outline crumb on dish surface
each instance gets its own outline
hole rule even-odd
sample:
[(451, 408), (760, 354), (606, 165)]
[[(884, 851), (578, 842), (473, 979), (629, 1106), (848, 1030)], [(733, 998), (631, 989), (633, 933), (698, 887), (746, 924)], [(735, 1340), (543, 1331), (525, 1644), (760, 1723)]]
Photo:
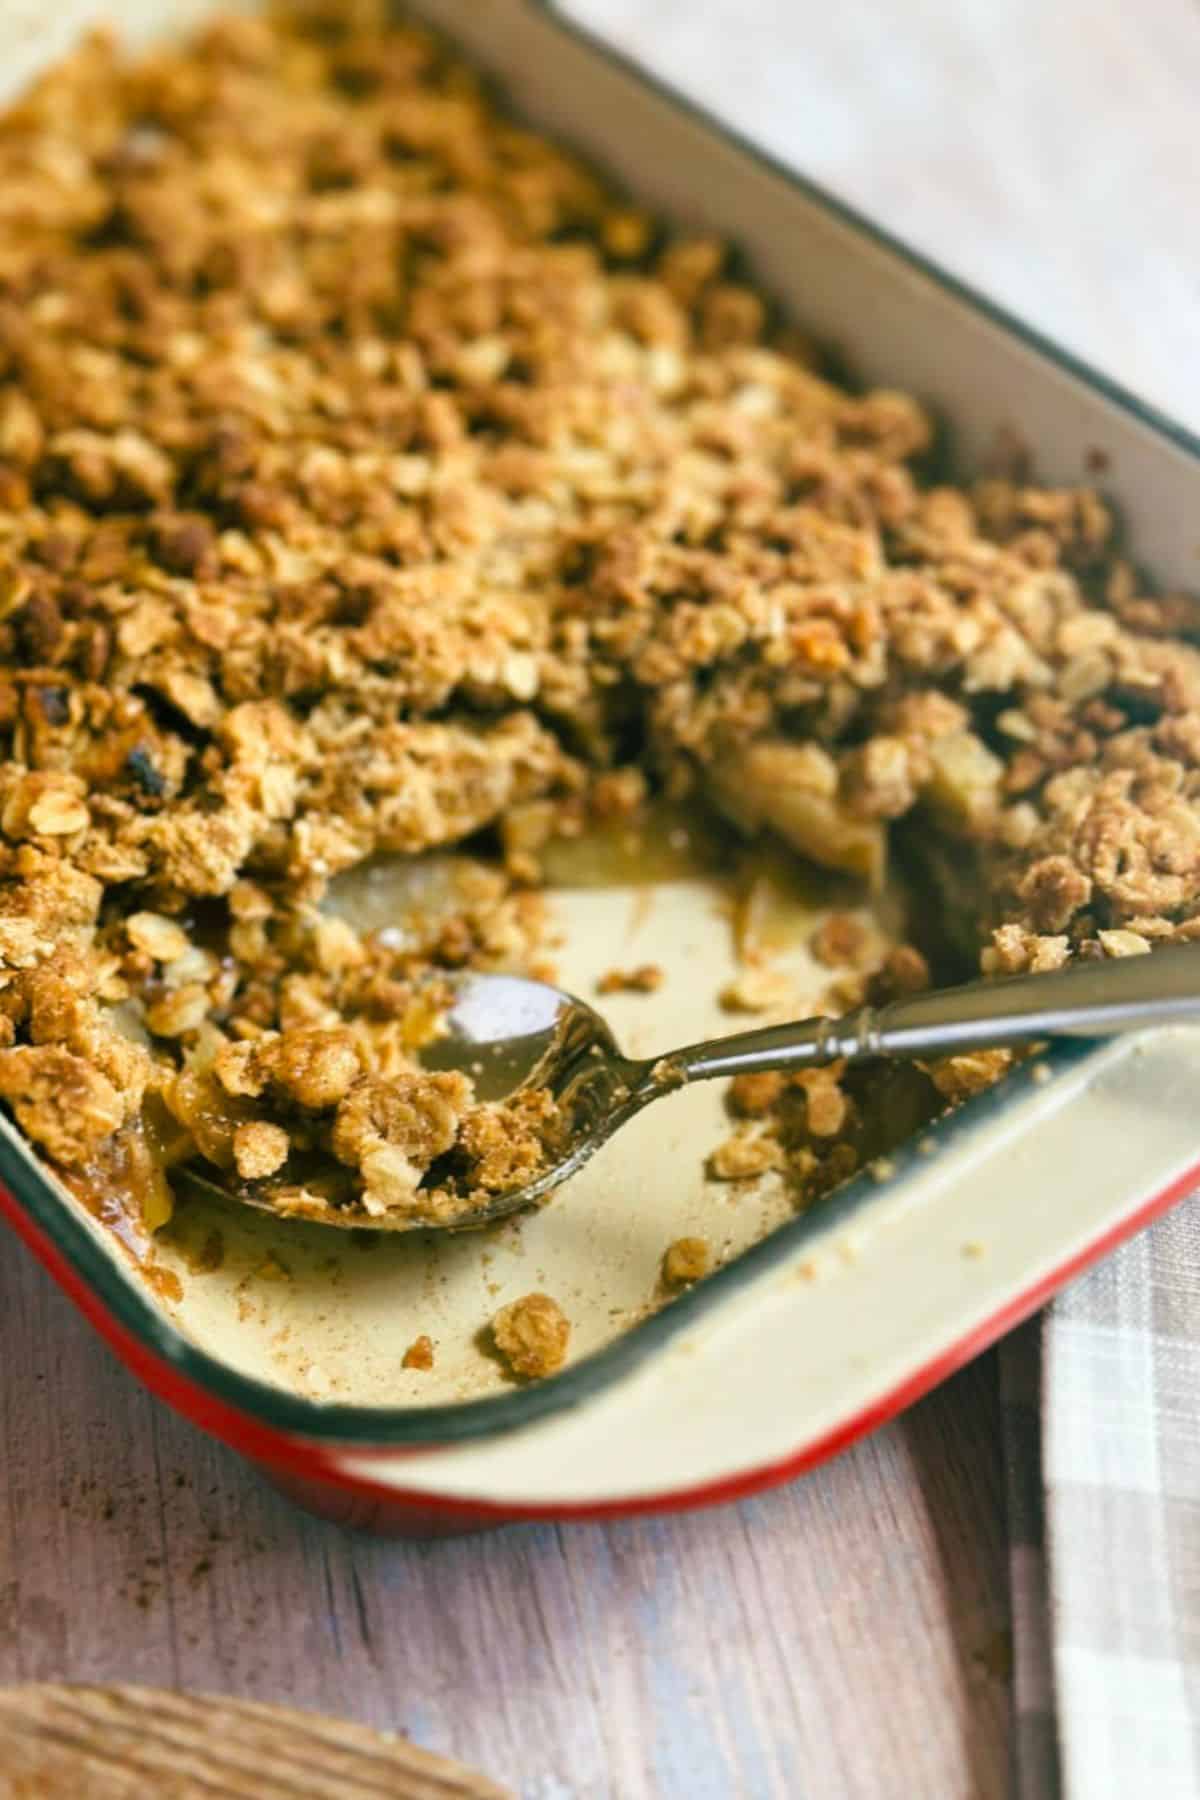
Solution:
[[(1200, 933), (1200, 603), (1146, 588), (1097, 492), (989, 478), (956, 488), (926, 478), (932, 423), (910, 395), (839, 387), (735, 272), (724, 244), (662, 232), (566, 152), (512, 124), (429, 33), (316, 3), (275, 19), (218, 18), (188, 43), (128, 61), (99, 33), (0, 115), (0, 645), (0, 1100), (60, 1170), (126, 1182), (154, 1226), (170, 1214), (167, 1164), (198, 1159), (249, 1184), (287, 1216), (453, 1216), (464, 1192), (503, 1193), (542, 1166), (556, 1121), (538, 1091), (504, 1111), (476, 1100), (469, 1078), (420, 1069), (451, 973), (541, 965), (539, 887), (558, 841), (647, 819), (663, 795), (711, 806), (747, 837), (766, 832), (823, 867), (879, 885), (897, 826), (919, 845), (944, 912), (974, 922), (971, 949), (987, 974), (1056, 969), (1073, 957), (1135, 955)], [(911, 1128), (997, 1077), (1008, 1059), (990, 1052), (891, 1077), (878, 1101), (854, 1072), (738, 1079), (729, 1102), (740, 1128), (711, 1159), (724, 1180), (778, 1163), (806, 1201), (877, 1155), (876, 1106)], [(920, 990), (930, 969), (914, 945), (876, 954), (848, 915), (833, 913), (811, 943), (846, 1004)], [(342, 884), (385, 864), (414, 874), (402, 930), (339, 909)], [(795, 995), (770, 962), (749, 962), (721, 997), (730, 1011), (787, 1012)], [(653, 991), (650, 965), (619, 978), (624, 989)]]
[(707, 1165), (709, 1176), (722, 1181), (738, 1181), (754, 1179), (780, 1166), (782, 1155), (779, 1144), (769, 1135), (753, 1135), (743, 1127), (718, 1144), (709, 1155)]
[(652, 994), (662, 986), (665, 977), (661, 967), (654, 964), (642, 964), (628, 970), (613, 968), (601, 975), (596, 985), (597, 993), (603, 995), (622, 993)]
[(709, 1243), (702, 1237), (689, 1235), (678, 1238), (668, 1246), (662, 1260), (662, 1274), (664, 1282), (671, 1287), (680, 1287), (692, 1284), (706, 1277), (712, 1268), (712, 1253)]
[(250, 1180), (274, 1174), (284, 1165), (290, 1148), (290, 1141), (286, 1132), (279, 1126), (266, 1121), (252, 1121), (237, 1126), (233, 1138), (233, 1158), (238, 1174), (244, 1179)]
[(556, 1373), (565, 1362), (570, 1336), (570, 1322), (558, 1303), (545, 1293), (532, 1292), (503, 1307), (492, 1319), (491, 1332), (495, 1347), (513, 1374), (524, 1379), (540, 1379)]
[(769, 1112), (784, 1090), (786, 1079), (782, 1073), (769, 1072), (740, 1074), (731, 1080), (728, 1097), (729, 1109), (736, 1118), (759, 1118)]
[(935, 1087), (945, 1099), (955, 1103), (965, 1100), (993, 1085), (1012, 1063), (1012, 1052), (1000, 1049), (964, 1053), (939, 1060), (928, 1065), (928, 1072)]
[(427, 1334), (421, 1334), (413, 1340), (407, 1348), (402, 1359), (402, 1368), (427, 1372), (433, 1369), (435, 1361), (435, 1349), (433, 1341)]

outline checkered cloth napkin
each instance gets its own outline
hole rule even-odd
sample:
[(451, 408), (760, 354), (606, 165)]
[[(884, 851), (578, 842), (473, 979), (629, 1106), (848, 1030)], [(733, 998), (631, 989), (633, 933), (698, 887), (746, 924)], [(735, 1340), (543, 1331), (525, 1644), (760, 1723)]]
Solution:
[(1014, 1789), (1021, 1800), (1195, 1800), (1200, 1793), (1200, 1201), (1197, 1194), (1061, 1294), (1047, 1312), (1002, 1346), (1001, 1373), (1007, 1464), (1014, 1643)]

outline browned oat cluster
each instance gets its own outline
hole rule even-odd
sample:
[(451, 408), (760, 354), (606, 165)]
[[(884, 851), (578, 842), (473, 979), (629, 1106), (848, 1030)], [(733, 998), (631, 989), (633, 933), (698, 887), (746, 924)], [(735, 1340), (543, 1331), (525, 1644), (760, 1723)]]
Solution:
[(696, 1236), (683, 1236), (673, 1241), (664, 1253), (662, 1264), (662, 1280), (668, 1288), (684, 1287), (702, 1279), (710, 1272), (712, 1265), (712, 1253), (707, 1240)]
[[(731, 1081), (726, 1105), (735, 1129), (710, 1154), (706, 1167), (711, 1179), (740, 1185), (753, 1184), (768, 1174), (782, 1173), (798, 1206), (808, 1205), (866, 1166), (875, 1163), (944, 1109), (995, 1082), (1011, 1063), (1011, 1053), (998, 1049), (921, 1064), (848, 1065), (843, 1061), (789, 1075), (768, 1072), (740, 1075)], [(929, 986), (931, 971), (918, 949), (904, 943), (882, 951), (871, 946), (864, 928), (851, 916), (833, 911), (819, 925), (811, 943), (820, 960), (836, 972), (822, 1010), (834, 1014), (866, 1001), (879, 1006)], [(750, 959), (750, 973), (761, 966)]]
[(513, 1301), (498, 1312), (492, 1321), (491, 1330), (495, 1347), (513, 1374), (526, 1379), (544, 1378), (557, 1372), (565, 1362), (570, 1334), (570, 1323), (557, 1302), (545, 1293), (533, 1292)]
[[(446, 1157), (493, 1189), (523, 1178), (543, 1153), (544, 1118), (497, 1122), (460, 1077), (418, 1075), (412, 1056), (431, 1028), (430, 976), (465, 964), (519, 961), (535, 943), (539, 853), (555, 834), (697, 787), (749, 832), (766, 825), (815, 860), (879, 878), (891, 822), (911, 816), (973, 918), (989, 909), (986, 969), (1050, 968), (1072, 955), (1125, 955), (1200, 930), (1200, 660), (1195, 602), (1145, 594), (1096, 495), (989, 480), (966, 492), (921, 480), (931, 427), (913, 399), (832, 386), (709, 240), (670, 239), (563, 153), (495, 112), (474, 77), (421, 30), (384, 26), (372, 8), (315, 4), (275, 23), (220, 20), (188, 47), (126, 62), (96, 37), (0, 119), (0, 1094), (50, 1158), (77, 1171), (110, 1154), (202, 1155), (296, 1209), (360, 1200), (376, 1213), (410, 1205)], [(361, 930), (321, 906), (331, 879), (376, 855), (409, 857), (490, 831), (506, 858), (454, 906), (405, 933)], [(799, 1156), (836, 1142), (854, 1105), (834, 1076), (787, 1087)], [(749, 973), (730, 1006), (769, 1005)], [(853, 964), (854, 947), (834, 934), (822, 954)]]
[(606, 971), (597, 981), (596, 990), (599, 995), (604, 996), (622, 993), (629, 994), (651, 994), (658, 991), (664, 980), (663, 970), (657, 964), (642, 964), (630, 970), (615, 968)]

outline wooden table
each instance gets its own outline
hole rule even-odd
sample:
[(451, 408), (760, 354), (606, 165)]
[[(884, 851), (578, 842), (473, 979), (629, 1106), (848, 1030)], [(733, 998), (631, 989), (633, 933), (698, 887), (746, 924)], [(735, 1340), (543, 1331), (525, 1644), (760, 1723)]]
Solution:
[[(532, 1526), (427, 1546), (354, 1539), (301, 1517), (229, 1455), (152, 1402), (114, 1363), (29, 1259), (7, 1240), (0, 1254), (0, 1680), (133, 1680), (298, 1704), (389, 1727), (484, 1769), (531, 1800), (715, 1800), (767, 1796), (999, 1796), (1005, 1785), (1007, 1599), (995, 1357), (986, 1357), (883, 1432), (807, 1480), (740, 1506), (683, 1518), (564, 1528)], [(1180, 417), (1200, 420), (1194, 96), (1200, 89), (1200, 34), (1191, 0), (1067, 0), (1049, 11), (1036, 0), (916, 0), (905, 10), (877, 0), (820, 8), (777, 0), (577, 0), (573, 10), (657, 55), (681, 82), (894, 227)]]

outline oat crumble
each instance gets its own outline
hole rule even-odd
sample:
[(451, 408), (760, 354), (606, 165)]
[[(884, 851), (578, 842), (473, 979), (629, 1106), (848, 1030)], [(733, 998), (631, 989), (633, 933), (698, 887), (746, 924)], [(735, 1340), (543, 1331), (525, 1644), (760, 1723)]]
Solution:
[(693, 1284), (708, 1275), (712, 1266), (712, 1253), (707, 1240), (697, 1236), (684, 1236), (671, 1243), (664, 1254), (662, 1265), (663, 1282), (669, 1287), (681, 1287)]
[(544, 1293), (534, 1292), (520, 1298), (501, 1309), (492, 1320), (491, 1331), (495, 1346), (513, 1374), (524, 1379), (540, 1379), (556, 1373), (565, 1362), (571, 1329), (569, 1321), (556, 1301)]
[(780, 1166), (782, 1158), (780, 1148), (774, 1137), (765, 1134), (755, 1135), (743, 1127), (717, 1145), (709, 1155), (706, 1166), (708, 1174), (716, 1180), (733, 1182), (753, 1180)]
[[(1051, 969), (1076, 956), (1136, 954), (1200, 928), (1200, 601), (1145, 589), (1096, 493), (988, 479), (961, 490), (925, 479), (931, 422), (908, 395), (837, 387), (707, 239), (671, 238), (564, 152), (509, 121), (439, 41), (372, 8), (316, 2), (269, 20), (219, 19), (187, 44), (127, 61), (97, 33), (0, 118), (0, 1094), (31, 1139), (65, 1171), (122, 1170), (161, 1220), (164, 1163), (196, 1155), (270, 1191), (283, 1211), (436, 1209), (445, 1167), (496, 1193), (536, 1168), (553, 1122), (537, 1094), (500, 1123), (462, 1077), (423, 1075), (416, 1053), (436, 1024), (438, 977), (465, 966), (528, 966), (538, 950), (537, 888), (552, 841), (699, 792), (749, 834), (767, 828), (816, 862), (879, 882), (892, 830), (912, 831), (991, 973)], [(855, 1076), (742, 1079), (731, 1098), (811, 1194), (873, 1153)], [(330, 886), (381, 858), (412, 859), (492, 833), (503, 856), (470, 864), (457, 899), (400, 930), (357, 926), (328, 909)], [(870, 972), (855, 932), (830, 918), (813, 952), (879, 996), (923, 986), (929, 970), (907, 946)], [(973, 1090), (1004, 1063), (963, 1057), (888, 1087), (902, 1113)], [(764, 1012), (790, 1003), (770, 968), (748, 968), (726, 1005)]]

